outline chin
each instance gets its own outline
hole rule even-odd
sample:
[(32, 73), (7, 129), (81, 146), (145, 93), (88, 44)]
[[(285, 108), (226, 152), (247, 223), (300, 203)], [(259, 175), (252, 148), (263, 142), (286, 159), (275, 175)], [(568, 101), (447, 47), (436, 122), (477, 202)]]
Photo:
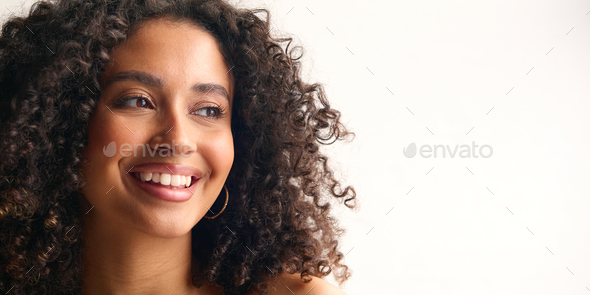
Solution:
[[(126, 223), (132, 224), (133, 228), (151, 236), (165, 238), (174, 238), (189, 234), (200, 218), (196, 214), (195, 210), (185, 210), (158, 208), (150, 208), (150, 210), (135, 211), (131, 214), (122, 217), (128, 221)], [(132, 221), (128, 219), (132, 217)]]

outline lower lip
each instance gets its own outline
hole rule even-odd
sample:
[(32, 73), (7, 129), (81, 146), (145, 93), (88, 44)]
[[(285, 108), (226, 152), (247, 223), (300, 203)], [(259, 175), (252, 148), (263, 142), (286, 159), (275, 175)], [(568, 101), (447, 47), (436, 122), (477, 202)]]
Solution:
[(141, 180), (136, 178), (129, 172), (128, 174), (138, 186), (151, 195), (163, 200), (175, 202), (183, 202), (188, 200), (192, 197), (193, 193), (189, 189), (194, 187), (198, 182), (198, 180), (191, 184), (190, 188), (176, 189), (172, 189), (146, 182), (141, 181)]

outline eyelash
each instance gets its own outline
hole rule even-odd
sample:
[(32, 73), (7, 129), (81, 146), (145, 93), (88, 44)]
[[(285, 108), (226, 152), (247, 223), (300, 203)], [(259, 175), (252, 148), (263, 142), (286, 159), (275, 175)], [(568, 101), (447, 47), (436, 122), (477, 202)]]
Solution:
[[(196, 110), (191, 109), (191, 113), (204, 109), (212, 109), (216, 111), (218, 115), (210, 116), (202, 116), (208, 119), (220, 119), (226, 116), (226, 109), (219, 105), (214, 105), (216, 106), (208, 106), (196, 109)], [(133, 95), (125, 97), (124, 97), (115, 102), (115, 105), (119, 107), (125, 107), (127, 102), (134, 99), (142, 99), (146, 101), (149, 106), (148, 109), (153, 109), (153, 106), (149, 100), (149, 99), (144, 96), (140, 95)], [(142, 107), (139, 107), (135, 106), (135, 107), (140, 108)]]

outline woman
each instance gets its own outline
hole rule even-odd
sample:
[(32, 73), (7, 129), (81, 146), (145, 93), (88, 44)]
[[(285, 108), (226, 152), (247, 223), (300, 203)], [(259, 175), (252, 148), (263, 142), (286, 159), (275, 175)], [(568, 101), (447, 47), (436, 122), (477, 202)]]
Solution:
[(256, 14), (267, 10), (240, 10), (220, 1), (108, 1), (66, 0), (36, 3), (26, 18), (13, 16), (4, 24), (0, 41), (0, 117), (2, 121), (0, 160), (0, 244), (0, 292), (15, 294), (344, 294), (337, 288), (321, 279), (332, 271), (341, 284), (351, 275), (338, 248), (338, 237), (344, 232), (329, 214), (331, 197), (354, 209), (355, 193), (351, 187), (341, 188), (319, 147), (350, 135), (339, 121), (340, 113), (330, 108), (320, 84), (306, 84), (300, 78), (298, 58), (289, 51), (290, 39), (271, 38), (269, 20), (261, 20)]

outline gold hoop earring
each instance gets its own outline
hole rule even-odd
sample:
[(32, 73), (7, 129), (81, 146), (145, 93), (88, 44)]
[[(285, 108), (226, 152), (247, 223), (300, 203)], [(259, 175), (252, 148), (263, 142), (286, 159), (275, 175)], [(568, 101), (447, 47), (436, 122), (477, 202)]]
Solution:
[[(229, 193), (227, 188), (225, 184), (224, 187), (226, 194), (226, 199), (223, 207), (220, 212), (216, 214), (213, 216), (209, 216), (205, 215), (204, 218), (211, 219), (213, 219), (220, 215), (225, 209), (227, 205), (229, 198)], [(210, 207), (209, 210), (210, 212)]]

